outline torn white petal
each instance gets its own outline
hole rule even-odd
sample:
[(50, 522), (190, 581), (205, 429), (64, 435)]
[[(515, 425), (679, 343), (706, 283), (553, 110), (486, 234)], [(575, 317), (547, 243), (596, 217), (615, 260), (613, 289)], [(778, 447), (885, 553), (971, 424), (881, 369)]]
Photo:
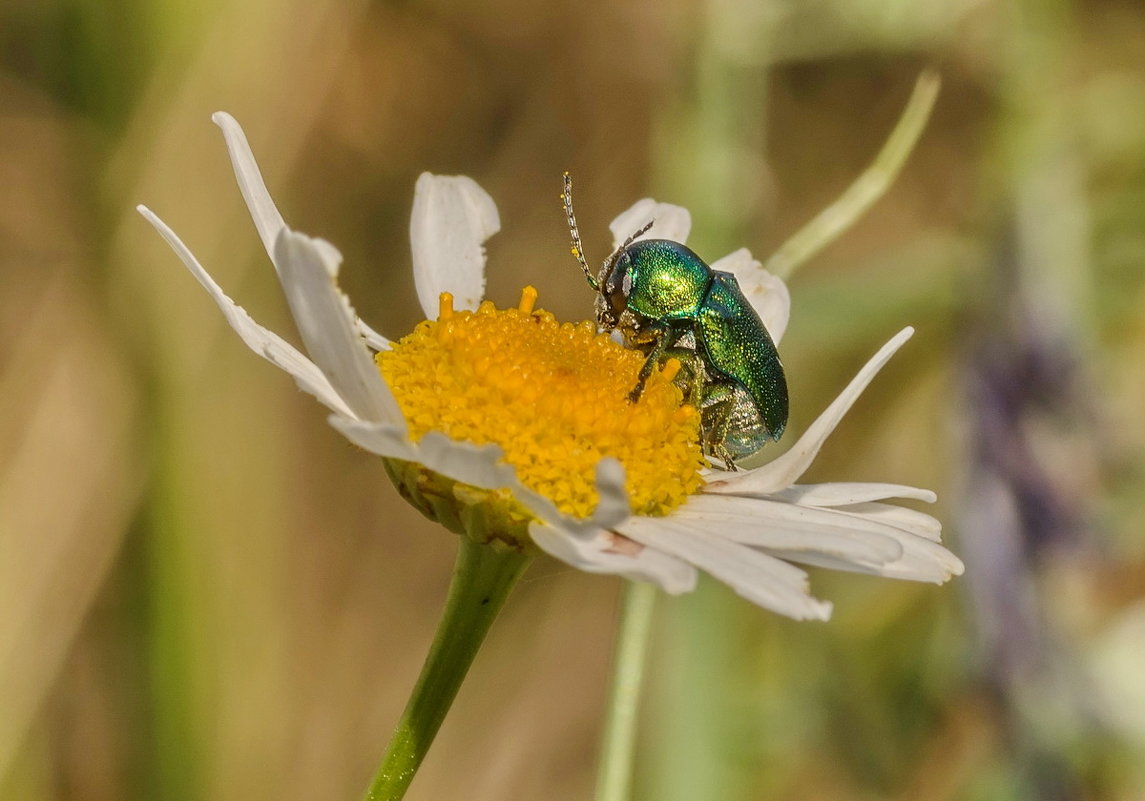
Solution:
[(267, 189), (244, 132), (235, 119), (227, 113), (220, 111), (212, 115), (212, 119), (222, 130), (239, 187), (267, 253), (273, 260), (273, 248), (279, 233), (285, 228), (285, 224)]
[[(884, 504), (857, 504), (853, 506), (828, 508), (802, 506), (770, 499), (698, 496), (677, 511), (674, 518), (686, 523), (693, 519), (728, 538), (766, 549), (775, 556), (807, 564), (870, 573), (904, 579), (941, 583), (963, 571), (962, 563), (950, 552), (935, 542), (938, 521), (924, 513)], [(785, 535), (790, 535), (790, 545), (778, 540)]]
[(937, 543), (899, 531), (900, 542), (903, 546), (903, 554), (899, 559), (884, 563), (864, 563), (860, 561), (834, 559), (831, 555), (812, 551), (772, 551), (776, 556), (809, 565), (845, 571), (865, 573), (890, 578), (939, 584), (946, 583), (952, 576), (961, 575), (964, 569), (963, 562)]
[(965, 570), (961, 560), (937, 542), (939, 525), (937, 520), (921, 512), (884, 504), (871, 503), (827, 509), (805, 509), (807, 513), (817, 519), (834, 519), (844, 525), (894, 538), (902, 547), (903, 553), (898, 559), (883, 563), (865, 563), (858, 561), (846, 566), (833, 563), (828, 566), (814, 551), (790, 552), (777, 551), (776, 555), (796, 561), (908, 580), (942, 583)]
[(963, 562), (955, 555), (944, 547), (931, 541), (903, 533), (904, 557), (885, 566), (883, 575), (906, 580), (923, 581), (939, 584), (944, 583), (952, 578), (963, 574), (965, 568)]
[(474, 181), (466, 176), (438, 176), (423, 172), (417, 180), (410, 229), (413, 269), (417, 294), (427, 319), (436, 319), (439, 308), (439, 296), (443, 291), (453, 294), (455, 309), (475, 310), (484, 296), (486, 255), (483, 243), (501, 228), (495, 201)]
[(941, 522), (934, 517), (923, 512), (890, 504), (869, 502), (837, 507), (833, 510), (846, 515), (857, 515), (866, 520), (871, 520), (893, 526), (920, 537), (937, 542), (941, 541)]
[(791, 449), (771, 462), (756, 469), (725, 477), (710, 483), (705, 488), (705, 492), (760, 495), (778, 492), (794, 484), (810, 465), (829, 435), (865, 388), (891, 357), (913, 334), (914, 329), (909, 327), (902, 330), (878, 351), (835, 400), (804, 433)]
[(780, 516), (771, 512), (771, 508), (751, 499), (737, 498), (709, 498), (707, 504), (698, 498), (690, 501), (673, 514), (673, 521), (696, 530), (706, 530), (733, 541), (770, 551), (815, 551), (858, 562), (882, 564), (901, 558), (903, 549), (896, 537), (883, 532), (876, 526), (855, 526), (842, 517), (816, 516), (795, 510), (789, 516)]
[(657, 549), (688, 562), (727, 584), (740, 595), (763, 607), (795, 619), (829, 619), (832, 606), (808, 595), (806, 574), (791, 564), (709, 533), (703, 533), (673, 525), (671, 518), (634, 518), (620, 528), (620, 533), (649, 547)]
[(652, 582), (669, 594), (678, 594), (692, 591), (695, 587), (697, 574), (692, 566), (680, 560), (651, 548), (636, 546), (638, 552), (630, 554), (613, 551), (615, 535), (600, 529), (592, 538), (574, 536), (557, 528), (537, 521), (529, 526), (530, 534), (536, 544), (552, 556), (578, 569), (591, 573), (619, 575), (631, 579)]
[(742, 248), (710, 264), (712, 269), (733, 274), (742, 292), (759, 315), (774, 343), (778, 345), (788, 325), (791, 301), (788, 289), (783, 280), (764, 269), (759, 261), (754, 259), (747, 248)]
[[(711, 514), (729, 514), (754, 515), (758, 518), (768, 520), (773, 527), (794, 531), (803, 531), (816, 535), (820, 532), (833, 532), (839, 535), (865, 539), (873, 543), (875, 537), (890, 538), (900, 542), (905, 530), (870, 515), (846, 511), (852, 507), (824, 508), (798, 505), (766, 498), (738, 497), (708, 497), (700, 496), (693, 507)], [(816, 536), (810, 536), (806, 538), (810, 550), (816, 548)]]
[(673, 204), (659, 203), (650, 198), (644, 198), (616, 217), (609, 226), (613, 236), (613, 250), (617, 248), (632, 235), (650, 222), (653, 222), (652, 228), (637, 239), (665, 239), (684, 243), (690, 233), (691, 225), (691, 217), (687, 209)]
[(227, 321), (249, 348), (295, 378), (297, 385), (336, 413), (349, 416), (353, 414), (318, 367), (285, 340), (255, 322), (246, 311), (234, 303), (218, 286), (176, 234), (152, 212), (141, 204), (136, 210), (155, 228), (197, 280), (208, 292), (224, 315)]
[(917, 500), (929, 503), (936, 503), (937, 497), (933, 491), (904, 485), (884, 483), (836, 482), (831, 483), (804, 485), (794, 485), (771, 495), (774, 498), (808, 506), (831, 507), (848, 505), (895, 498)]
[(404, 419), (391, 392), (384, 382), (372, 357), (356, 329), (357, 316), (333, 279), (338, 266), (329, 262), (338, 256), (336, 249), (312, 238), (283, 228), (274, 246), (273, 259), (282, 279), (282, 284), (295, 321), (308, 353), (356, 416), (367, 421), (404, 425)]

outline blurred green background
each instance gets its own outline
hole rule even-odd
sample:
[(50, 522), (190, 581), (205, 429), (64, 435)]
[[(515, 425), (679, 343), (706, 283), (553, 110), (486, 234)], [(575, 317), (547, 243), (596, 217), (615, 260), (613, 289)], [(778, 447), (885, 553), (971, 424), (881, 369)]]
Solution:
[[(577, 176), (578, 213), (591, 257), (604, 258), (610, 218), (647, 193), (693, 209), (696, 249), (711, 260), (743, 244), (763, 258), (843, 190), (879, 150), (924, 66), (935, 65), (945, 80), (932, 120), (897, 184), (857, 226), (793, 277), (793, 323), (783, 343), (797, 436), (886, 337), (908, 323), (919, 329), (835, 433), (807, 480), (886, 480), (937, 488), (949, 545), (967, 561), (967, 575), (940, 589), (817, 571), (812, 587), (837, 605), (830, 624), (792, 623), (752, 607), (717, 585), (661, 603), (640, 749), (638, 798), (658, 801), (1036, 799), (1145, 799), (1145, 421), (1145, 7), (1137, 0), (588, 0), (575, 4), (492, 2), (9, 0), (0, 7), (0, 799), (180, 800), (357, 799), (372, 773), (424, 655), (447, 582), (455, 543), (399, 500), (377, 459), (357, 451), (325, 425), (323, 410), (243, 346), (133, 205), (145, 202), (175, 228), (227, 291), (265, 325), (293, 336), (288, 314), (240, 199), (211, 111), (227, 109), (242, 122), (289, 224), (338, 244), (346, 256), (342, 280), (361, 314), (385, 335), (400, 336), (420, 318), (410, 275), (406, 227), (418, 172), (471, 174), (497, 199), (504, 230), (489, 242), (489, 297), (505, 305), (527, 281), (562, 319), (587, 317), (592, 297), (570, 256), (558, 196), (562, 169)], [(581, 800), (590, 797), (619, 584), (540, 559), (509, 602), (408, 798)]]

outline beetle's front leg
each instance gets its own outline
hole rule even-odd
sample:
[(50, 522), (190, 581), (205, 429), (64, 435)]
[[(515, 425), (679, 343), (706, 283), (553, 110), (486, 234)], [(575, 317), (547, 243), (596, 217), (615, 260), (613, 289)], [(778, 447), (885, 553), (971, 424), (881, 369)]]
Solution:
[(704, 398), (704, 390), (707, 374), (703, 358), (692, 348), (678, 346), (671, 348), (666, 348), (662, 358), (666, 359), (675, 358), (681, 363), (681, 370), (674, 382), (681, 390), (683, 394), (683, 403), (691, 405), (698, 409), (702, 406)]
[(669, 326), (653, 326), (636, 333), (630, 337), (630, 342), (636, 345), (653, 343), (639, 373), (637, 383), (628, 396), (629, 402), (634, 403), (638, 401), (653, 370), (658, 365), (666, 350), (675, 345), (684, 332), (675, 330)]

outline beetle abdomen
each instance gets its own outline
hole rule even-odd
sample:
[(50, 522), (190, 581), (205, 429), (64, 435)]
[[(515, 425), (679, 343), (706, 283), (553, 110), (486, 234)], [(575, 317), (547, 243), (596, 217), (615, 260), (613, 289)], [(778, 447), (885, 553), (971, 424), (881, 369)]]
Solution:
[(742, 386), (736, 385), (734, 391), (729, 417), (725, 425), (722, 443), (727, 452), (735, 459), (744, 459), (756, 453), (766, 445), (773, 437), (753, 397)]

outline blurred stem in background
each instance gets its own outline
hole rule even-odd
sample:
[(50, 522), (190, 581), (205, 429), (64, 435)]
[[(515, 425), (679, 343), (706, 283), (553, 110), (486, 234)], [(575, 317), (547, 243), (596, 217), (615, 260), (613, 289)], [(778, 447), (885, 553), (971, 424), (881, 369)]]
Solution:
[(655, 604), (659, 590), (654, 584), (638, 581), (626, 581), (623, 586), (621, 616), (614, 659), (611, 690), (602, 743), (596, 790), (596, 801), (627, 801), (631, 796), (639, 708), (648, 651), (650, 645)]
[(873, 162), (841, 196), (793, 235), (764, 262), (763, 268), (785, 280), (793, 274), (794, 270), (834, 241), (869, 209), (895, 181), (922, 133), (933, 109), (941, 83), (938, 73), (927, 69), (919, 77), (902, 116)]

